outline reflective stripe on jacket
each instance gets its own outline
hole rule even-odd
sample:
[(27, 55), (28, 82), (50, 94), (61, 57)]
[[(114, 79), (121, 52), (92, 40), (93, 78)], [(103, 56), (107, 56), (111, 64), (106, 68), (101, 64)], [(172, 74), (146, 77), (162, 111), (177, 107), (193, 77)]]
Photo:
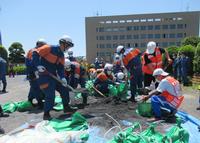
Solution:
[[(147, 74), (153, 74), (153, 72), (154, 70), (158, 68), (162, 68), (162, 54), (159, 48), (157, 47), (155, 50), (155, 56), (151, 54), (147, 54), (146, 51), (142, 57), (142, 71)], [(150, 60), (153, 67), (153, 71), (151, 70), (149, 68), (146, 64), (145, 66), (145, 61), (144, 56), (147, 55), (149, 60)]]
[(174, 107), (178, 108), (182, 102), (184, 98), (184, 96), (182, 95), (177, 95), (180, 93), (177, 93), (176, 87), (179, 86), (180, 86), (178, 81), (172, 77), (171, 76), (167, 76), (169, 77), (166, 77), (166, 80), (172, 85), (174, 89), (174, 93), (176, 93), (176, 95), (173, 95), (167, 91), (168, 90), (163, 91), (161, 95), (165, 97), (168, 102)]

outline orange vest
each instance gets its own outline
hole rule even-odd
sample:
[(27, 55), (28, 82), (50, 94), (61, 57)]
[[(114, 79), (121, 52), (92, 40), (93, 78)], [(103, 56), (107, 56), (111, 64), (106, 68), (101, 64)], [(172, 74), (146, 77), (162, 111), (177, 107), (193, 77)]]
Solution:
[[(184, 98), (184, 96), (180, 95), (175, 95), (177, 96), (173, 95), (167, 91), (163, 91), (161, 95), (165, 97), (168, 102), (175, 107), (178, 108), (182, 102)], [(178, 86), (179, 86), (179, 82), (177, 80), (170, 76), (169, 75), (166, 79), (173, 87), (174, 89), (175, 94), (176, 92), (175, 87)]]
[(128, 54), (124, 55), (124, 57), (122, 59), (125, 67), (126, 66), (127, 66), (130, 61), (134, 58), (140, 54), (140, 50), (138, 49), (135, 49), (131, 50)]
[[(158, 68), (162, 68), (162, 54), (159, 48), (157, 47), (155, 50), (155, 56), (150, 54), (147, 54), (146, 51), (142, 57), (142, 71), (147, 74), (151, 74), (152, 75), (154, 70)], [(146, 64), (145, 66), (145, 63), (144, 56), (147, 55), (149, 60), (150, 60), (152, 65), (153, 65), (153, 71), (150, 70)]]

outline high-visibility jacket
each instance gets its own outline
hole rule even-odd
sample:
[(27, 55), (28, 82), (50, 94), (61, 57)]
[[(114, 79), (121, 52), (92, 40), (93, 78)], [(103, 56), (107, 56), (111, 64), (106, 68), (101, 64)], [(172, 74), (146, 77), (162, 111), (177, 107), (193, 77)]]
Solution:
[(177, 92), (177, 90), (181, 90), (176, 88), (180, 88), (180, 85), (178, 81), (174, 78), (170, 76), (169, 76), (165, 78), (167, 79), (166, 80), (173, 86), (174, 92), (176, 95), (173, 95), (166, 90), (161, 93), (161, 95), (165, 97), (166, 99), (173, 107), (178, 108), (182, 102), (184, 98), (184, 96), (182, 95), (177, 95), (181, 93)]
[(141, 53), (139, 49), (135, 48), (133, 49), (128, 50), (130, 51), (126, 50), (127, 52), (126, 51), (122, 59), (124, 66), (127, 67), (129, 63), (130, 62), (132, 62), (130, 61)]
[[(155, 56), (151, 54), (149, 54), (145, 52), (143, 56), (142, 57), (142, 71), (147, 74), (153, 74), (153, 72), (154, 70), (158, 68), (162, 68), (162, 55), (161, 50), (157, 47), (155, 50)], [(145, 63), (145, 58), (144, 60), (145, 55), (147, 55), (149, 60), (150, 60), (153, 67), (153, 71), (148, 68), (147, 64), (146, 66)]]
[(65, 69), (65, 77), (72, 77), (72, 76), (77, 79), (82, 78), (84, 76), (85, 72), (85, 70), (83, 66), (82, 66), (77, 62), (70, 62), (72, 63), (71, 66), (71, 70), (70, 71), (66, 71)]

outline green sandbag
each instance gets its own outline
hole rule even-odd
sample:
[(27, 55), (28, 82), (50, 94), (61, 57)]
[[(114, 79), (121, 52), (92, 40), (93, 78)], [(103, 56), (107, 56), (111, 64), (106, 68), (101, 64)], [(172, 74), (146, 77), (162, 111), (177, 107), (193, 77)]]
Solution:
[(170, 138), (172, 142), (175, 143), (188, 143), (189, 141), (189, 134), (186, 130), (181, 127), (181, 119), (178, 118), (177, 120), (177, 124), (172, 127), (169, 132), (167, 132), (166, 136), (169, 140)]
[(156, 124), (151, 124), (150, 127), (147, 128), (147, 129), (140, 133), (140, 135), (145, 136), (147, 138), (148, 138), (149, 143), (159, 143), (163, 141), (163, 135), (157, 131), (155, 130)]
[(84, 133), (86, 134), (81, 134), (80, 137), (81, 140), (85, 142), (86, 141), (89, 139), (89, 134)]
[(152, 107), (150, 102), (141, 102), (143, 103), (139, 103), (137, 109), (137, 111), (141, 116), (146, 117), (152, 117)]
[(73, 131), (84, 130), (88, 129), (87, 121), (86, 120), (80, 113), (77, 112), (72, 115), (72, 119), (71, 120), (67, 120), (51, 119), (53, 120), (49, 121), (49, 125), (54, 128), (57, 132), (64, 131)]
[(11, 103), (7, 103), (2, 106), (3, 112), (8, 113), (12, 113), (16, 111), (17, 109), (17, 104), (14, 102), (9, 102)]
[(62, 98), (59, 96), (55, 96), (55, 103), (61, 103), (62, 102)]
[(125, 131), (121, 132), (120, 132), (116, 135), (114, 137), (111, 141), (108, 142), (110, 143), (148, 143), (147, 139), (144, 137), (138, 134), (136, 134), (134, 133), (135, 129), (139, 128), (139, 123), (135, 123), (134, 125), (126, 129)]
[(110, 84), (108, 87), (109, 91), (109, 95), (112, 96), (117, 96), (118, 95), (118, 91), (116, 87)]
[(58, 103), (52, 108), (57, 111), (61, 111), (64, 110), (63, 103), (61, 102), (62, 103)]
[(17, 110), (20, 112), (22, 112), (32, 109), (33, 106), (32, 106), (31, 102), (27, 101), (20, 101), (22, 102), (18, 102), (17, 105)]
[(82, 99), (82, 93), (78, 93), (75, 95), (75, 99)]

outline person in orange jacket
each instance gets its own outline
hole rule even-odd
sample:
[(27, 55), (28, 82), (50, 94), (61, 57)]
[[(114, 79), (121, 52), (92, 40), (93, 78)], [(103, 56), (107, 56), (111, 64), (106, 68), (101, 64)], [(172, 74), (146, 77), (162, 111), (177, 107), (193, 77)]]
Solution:
[(142, 70), (144, 74), (144, 87), (148, 87), (150, 86), (152, 81), (155, 81), (155, 79), (152, 74), (153, 74), (153, 71), (158, 68), (163, 68), (162, 57), (163, 54), (165, 53), (167, 59), (169, 64), (173, 63), (172, 62), (171, 58), (169, 56), (168, 52), (164, 49), (157, 47), (155, 42), (153, 41), (149, 41), (151, 42), (148, 42), (146, 51), (143, 53), (142, 58)]

